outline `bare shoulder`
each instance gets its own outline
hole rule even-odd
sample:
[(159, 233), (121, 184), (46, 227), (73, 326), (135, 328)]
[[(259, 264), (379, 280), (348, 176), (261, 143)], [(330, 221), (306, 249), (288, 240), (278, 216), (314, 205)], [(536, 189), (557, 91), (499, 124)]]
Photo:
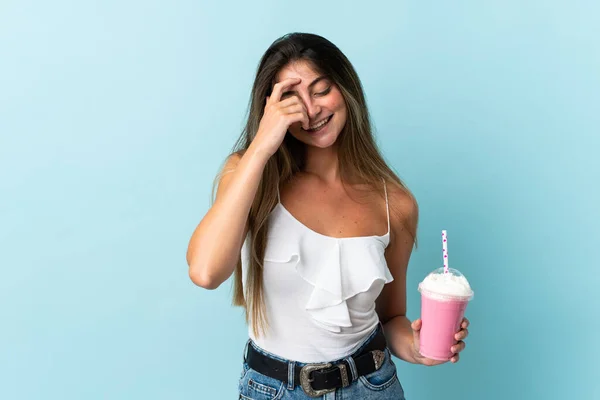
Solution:
[(388, 182), (387, 185), (390, 210), (390, 219), (391, 225), (390, 242), (385, 252), (386, 261), (394, 280), (385, 286), (377, 301), (377, 310), (380, 320), (385, 322), (397, 316), (405, 316), (407, 308), (406, 286), (408, 265), (416, 240), (416, 235), (418, 216), (418, 205), (412, 193), (395, 182)]
[(387, 187), (390, 210), (390, 219), (392, 234), (397, 237), (403, 237), (406, 239), (411, 238), (413, 241), (416, 237), (419, 213), (418, 203), (410, 191), (400, 186), (395, 182), (388, 182)]
[(223, 175), (229, 172), (233, 172), (242, 158), (242, 154), (238, 152), (231, 154), (226, 160), (222, 169), (221, 174), (222, 175)]
[(238, 153), (232, 153), (226, 160), (220, 172), (216, 178), (215, 183), (217, 187), (217, 191), (216, 195), (217, 199), (222, 193), (226, 191), (231, 177), (231, 172), (235, 171), (239, 163), (242, 158), (242, 154)]

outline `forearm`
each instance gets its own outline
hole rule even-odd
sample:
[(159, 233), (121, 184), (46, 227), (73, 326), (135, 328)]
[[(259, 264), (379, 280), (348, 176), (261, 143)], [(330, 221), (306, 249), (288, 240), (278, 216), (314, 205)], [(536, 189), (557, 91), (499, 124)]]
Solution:
[(418, 364), (420, 363), (416, 356), (413, 345), (413, 333), (409, 319), (405, 316), (397, 316), (387, 321), (383, 326), (389, 349), (393, 355), (401, 359), (410, 363)]
[(188, 262), (190, 266), (190, 275), (194, 281), (205, 287), (214, 288), (221, 284), (233, 273), (243, 240), (249, 211), (253, 201), (268, 157), (251, 147), (243, 156), (230, 176), (225, 192), (220, 195), (200, 223), (192, 236), (188, 250)]

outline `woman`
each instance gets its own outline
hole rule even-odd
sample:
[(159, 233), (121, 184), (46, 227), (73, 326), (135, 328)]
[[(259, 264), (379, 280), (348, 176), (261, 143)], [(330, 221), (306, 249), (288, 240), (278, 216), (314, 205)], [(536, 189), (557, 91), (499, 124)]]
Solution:
[[(364, 94), (358, 77), (352, 65), (337, 47), (323, 37), (311, 34), (293, 33), (276, 40), (262, 57), (253, 87), (248, 121), (234, 152), (228, 159), (220, 176), (215, 202), (193, 233), (187, 255), (190, 278), (199, 286), (213, 290), (234, 274), (234, 304), (245, 307), (250, 339), (245, 349), (242, 375), (239, 385), (240, 398), (253, 400), (329, 398), (337, 391), (342, 398), (373, 399), (403, 399), (404, 395), (391, 354), (405, 361), (432, 366), (443, 363), (422, 356), (419, 352), (420, 319), (411, 323), (406, 317), (406, 270), (416, 236), (418, 208), (412, 195), (381, 157), (373, 138)], [(468, 331), (466, 318), (455, 336), (459, 342), (452, 349), (452, 362), (458, 362)]]

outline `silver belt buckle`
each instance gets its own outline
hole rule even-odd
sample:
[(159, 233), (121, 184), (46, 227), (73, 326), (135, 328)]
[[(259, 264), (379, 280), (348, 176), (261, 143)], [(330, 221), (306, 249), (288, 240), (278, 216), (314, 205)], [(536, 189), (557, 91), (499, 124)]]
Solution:
[[(327, 393), (335, 391), (337, 388), (316, 390), (312, 387), (311, 382), (314, 381), (310, 378), (310, 374), (315, 371), (332, 367), (332, 363), (322, 363), (318, 364), (308, 364), (303, 367), (300, 372), (300, 384), (304, 392), (310, 397), (319, 397)], [(375, 370), (379, 370), (383, 364), (385, 357), (385, 352), (378, 350), (373, 350), (371, 352), (375, 366)], [(342, 387), (346, 387), (350, 385), (349, 375), (345, 364), (341, 363), (336, 366), (340, 369), (342, 380)]]
[(330, 363), (323, 363), (321, 364), (308, 364), (303, 367), (300, 372), (300, 384), (305, 393), (310, 397), (319, 397), (325, 394), (330, 392), (335, 391), (335, 388), (331, 389), (327, 389), (315, 390), (311, 384), (312, 380), (309, 375), (314, 371), (329, 368), (333, 365)]

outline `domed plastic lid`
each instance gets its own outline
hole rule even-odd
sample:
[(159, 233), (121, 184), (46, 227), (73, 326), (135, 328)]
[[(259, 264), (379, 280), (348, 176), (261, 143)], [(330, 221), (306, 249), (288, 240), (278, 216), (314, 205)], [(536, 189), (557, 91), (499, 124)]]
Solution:
[(419, 284), (418, 289), (423, 295), (438, 300), (472, 300), (474, 293), (470, 286), (468, 281), (464, 275), (459, 271), (450, 267), (446, 274), (444, 267), (440, 267), (432, 272)]

